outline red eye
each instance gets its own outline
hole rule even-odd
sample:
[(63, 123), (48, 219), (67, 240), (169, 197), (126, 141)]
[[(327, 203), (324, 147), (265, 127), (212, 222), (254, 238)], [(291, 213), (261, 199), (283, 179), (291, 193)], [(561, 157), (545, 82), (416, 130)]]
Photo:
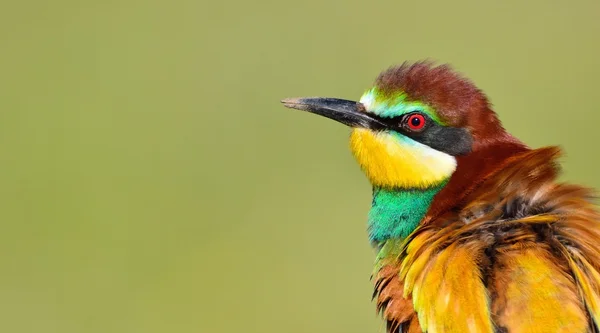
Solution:
[(422, 129), (425, 125), (426, 121), (424, 116), (420, 114), (413, 114), (408, 117), (407, 122), (408, 127), (412, 130), (418, 130)]

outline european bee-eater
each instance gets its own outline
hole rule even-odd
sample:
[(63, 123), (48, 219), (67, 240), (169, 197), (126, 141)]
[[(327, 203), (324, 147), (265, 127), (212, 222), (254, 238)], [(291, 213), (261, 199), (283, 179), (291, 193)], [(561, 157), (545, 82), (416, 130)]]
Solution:
[(377, 309), (387, 321), (387, 332), (511, 332), (570, 332), (599, 332), (600, 323), (600, 215), (592, 202), (593, 192), (585, 188), (557, 181), (559, 147), (532, 149), (505, 131), (484, 93), (471, 82), (446, 65), (419, 62), (390, 68), (379, 75), (373, 87), (366, 91), (358, 102), (332, 98), (296, 98), (282, 100), (285, 106), (321, 115), (352, 127), (349, 147), (372, 185), (373, 193), (372, 206), (368, 214), (368, 233), (371, 242), (378, 252), (372, 277)]

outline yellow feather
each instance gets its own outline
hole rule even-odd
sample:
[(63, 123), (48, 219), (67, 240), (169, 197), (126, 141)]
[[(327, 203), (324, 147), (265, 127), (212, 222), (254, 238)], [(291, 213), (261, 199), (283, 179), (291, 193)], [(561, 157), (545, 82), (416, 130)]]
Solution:
[[(405, 292), (412, 291), (414, 308), (417, 312), (422, 329), (430, 333), (489, 332), (493, 332), (493, 326), (490, 318), (489, 301), (486, 289), (481, 280), (477, 256), (479, 252), (465, 246), (453, 243), (432, 258), (429, 253), (423, 252), (412, 264), (407, 275), (415, 274), (414, 287), (410, 288), (411, 284), (405, 287)], [(426, 266), (425, 270), (420, 268)], [(414, 269), (414, 273), (409, 272)], [(420, 267), (411, 267), (415, 265)]]
[(373, 185), (385, 187), (420, 188), (424, 188), (439, 184), (449, 178), (456, 169), (456, 159), (452, 156), (436, 150), (405, 137), (385, 132), (374, 132), (368, 129), (358, 128), (353, 130), (350, 140), (351, 150)]
[(503, 279), (506, 283), (503, 295), (505, 302), (502, 315), (498, 320), (499, 325), (515, 332), (573, 332), (587, 332), (587, 321), (575, 288), (573, 281), (569, 279), (561, 269), (554, 264), (545, 250), (539, 247), (529, 247), (516, 252), (508, 254), (498, 260), (507, 268)]
[(600, 275), (594, 267), (582, 256), (576, 254), (577, 259), (583, 266), (587, 274), (569, 257), (569, 265), (578, 283), (581, 295), (584, 300), (590, 314), (596, 325), (600, 324), (600, 297), (598, 291), (598, 285), (600, 282)]
[(425, 266), (430, 259), (432, 252), (436, 247), (426, 247), (423, 252), (421, 250), (426, 243), (431, 233), (423, 232), (415, 237), (407, 246), (406, 256), (402, 261), (400, 269), (400, 277), (405, 283), (405, 291), (406, 295), (410, 295), (416, 276), (422, 272)]

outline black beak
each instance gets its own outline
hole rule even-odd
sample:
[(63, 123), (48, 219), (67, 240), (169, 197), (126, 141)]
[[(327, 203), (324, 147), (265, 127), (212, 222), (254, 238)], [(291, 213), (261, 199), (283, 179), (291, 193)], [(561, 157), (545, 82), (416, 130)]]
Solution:
[(364, 106), (358, 102), (333, 98), (289, 98), (281, 101), (286, 107), (306, 111), (326, 117), (334, 120), (351, 127), (361, 127), (375, 130), (384, 128), (387, 126), (377, 119), (365, 112)]

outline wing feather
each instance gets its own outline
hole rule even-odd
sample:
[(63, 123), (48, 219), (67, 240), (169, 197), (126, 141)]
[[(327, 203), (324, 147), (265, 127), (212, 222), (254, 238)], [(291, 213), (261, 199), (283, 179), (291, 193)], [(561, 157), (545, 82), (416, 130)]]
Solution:
[(404, 241), (392, 240), (378, 259), (375, 278), (377, 305), (388, 321), (388, 332), (417, 332), (440, 333), (469, 332), (537, 333), (556, 332), (599, 332), (600, 322), (600, 215), (590, 199), (594, 197), (590, 190), (577, 186), (556, 183), (557, 166), (553, 159), (558, 155), (558, 148), (535, 150), (485, 180), (465, 198), (463, 208), (440, 215), (421, 226)]

